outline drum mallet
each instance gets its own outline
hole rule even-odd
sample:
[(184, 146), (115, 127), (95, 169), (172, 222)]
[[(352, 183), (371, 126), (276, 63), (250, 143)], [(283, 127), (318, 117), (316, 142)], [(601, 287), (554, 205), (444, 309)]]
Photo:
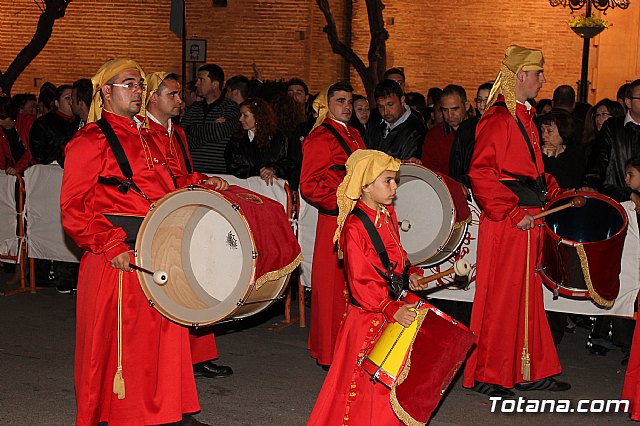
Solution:
[(532, 218), (535, 220), (542, 218), (550, 214), (567, 209), (573, 207), (581, 207), (585, 205), (586, 201), (585, 197), (574, 197), (570, 202), (543, 212), (537, 214)]
[(168, 276), (167, 272), (160, 270), (153, 272), (147, 269), (129, 262), (129, 265), (132, 269), (140, 271), (147, 274), (152, 275), (154, 283), (160, 285), (165, 285), (168, 281)]
[(418, 284), (422, 285), (439, 279), (449, 275), (455, 273), (456, 277), (466, 277), (471, 271), (471, 265), (466, 259), (460, 259), (455, 262), (454, 266), (442, 272), (425, 277), (418, 280)]

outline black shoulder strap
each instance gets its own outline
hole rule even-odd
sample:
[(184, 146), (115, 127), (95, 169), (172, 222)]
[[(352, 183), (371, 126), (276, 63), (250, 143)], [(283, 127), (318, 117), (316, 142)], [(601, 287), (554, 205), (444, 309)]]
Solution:
[(324, 122), (320, 125), (330, 131), (335, 138), (336, 138), (347, 155), (348, 156), (352, 155), (352, 151), (351, 149), (345, 140), (335, 128), (328, 124)]
[(192, 165), (187, 152), (185, 145), (180, 136), (178, 132), (175, 129), (175, 127), (173, 132), (176, 137), (176, 139), (183, 155), (186, 166), (187, 171), (190, 175), (193, 171)]
[[(516, 120), (519, 128), (528, 146), (529, 150), (532, 160), (536, 166), (537, 169), (537, 165), (535, 155), (533, 148), (532, 143), (526, 130), (520, 119), (516, 116)], [(507, 106), (505, 102), (495, 102), (494, 105), (496, 106), (500, 106), (506, 108), (507, 108)]]
[(124, 181), (114, 177), (108, 178), (101, 176), (98, 177), (98, 183), (100, 183), (111, 186), (118, 186), (118, 189), (121, 193), (126, 194), (130, 188), (139, 193), (146, 199), (149, 201), (147, 197), (133, 181), (133, 175), (131, 167), (125, 152), (113, 129), (106, 119), (102, 118), (96, 121), (96, 123), (104, 134), (118, 164), (121, 171), (125, 178)]
[(388, 270), (390, 266), (390, 260), (381, 238), (374, 224), (366, 214), (366, 213), (357, 207), (353, 209), (352, 213), (361, 220), (369, 236), (380, 259), (385, 270)]
[(95, 122), (105, 135), (108, 143), (125, 178), (131, 179), (133, 175), (131, 167), (125, 152), (116, 135), (113, 129), (106, 119), (101, 118)]

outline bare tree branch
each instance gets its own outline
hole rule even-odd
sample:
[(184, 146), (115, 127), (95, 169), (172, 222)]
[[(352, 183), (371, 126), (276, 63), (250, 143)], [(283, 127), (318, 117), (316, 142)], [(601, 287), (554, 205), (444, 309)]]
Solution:
[[(44, 48), (52, 35), (53, 27), (56, 20), (64, 17), (67, 7), (72, 0), (44, 0), (44, 10), (39, 19), (37, 25), (36, 30), (31, 40), (18, 54), (4, 73), (0, 73), (0, 85), (5, 93), (9, 94), (13, 85), (19, 76)], [(41, 10), (42, 6), (36, 3)]]
[(364, 85), (369, 99), (371, 99), (376, 84), (381, 80), (386, 67), (386, 41), (389, 35), (384, 26), (383, 13), (384, 5), (381, 0), (366, 0), (367, 9), (371, 38), (368, 55), (369, 66), (355, 53), (351, 47), (344, 44), (339, 38), (335, 21), (332, 14), (328, 0), (315, 0), (324, 15), (327, 24), (323, 30), (326, 33), (333, 52), (339, 55), (352, 65), (358, 73)]

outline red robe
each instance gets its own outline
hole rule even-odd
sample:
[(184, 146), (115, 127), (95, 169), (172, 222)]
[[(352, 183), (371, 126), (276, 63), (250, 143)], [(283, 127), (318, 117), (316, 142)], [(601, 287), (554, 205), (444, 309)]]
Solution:
[(629, 360), (625, 375), (624, 385), (622, 392), (622, 399), (630, 400), (630, 418), (635, 421), (640, 421), (640, 325), (636, 322), (632, 346)]
[[(325, 380), (309, 420), (308, 424), (322, 426), (345, 425), (376, 425), (385, 426), (402, 423), (393, 412), (390, 402), (390, 389), (380, 382), (373, 383), (369, 374), (364, 371), (358, 362), (368, 348), (373, 347), (382, 333), (381, 327), (385, 321), (395, 322), (394, 315), (404, 303), (390, 300), (387, 283), (374, 268), (385, 270), (361, 220), (354, 215), (350, 215), (346, 220), (341, 237), (341, 246), (344, 250), (344, 260), (350, 291), (361, 307), (349, 304), (345, 318), (340, 328), (336, 345), (333, 362)], [(389, 207), (390, 218), (381, 214), (377, 228), (392, 263), (397, 262), (395, 273), (402, 274), (405, 265), (409, 262), (406, 253), (400, 244), (397, 220), (393, 207)], [(376, 212), (361, 201), (356, 204), (375, 224)], [(412, 266), (408, 274), (424, 272)]]
[(422, 149), (422, 156), (421, 160), (423, 165), (428, 168), (446, 175), (449, 175), (449, 162), (452, 143), (455, 135), (455, 131), (443, 121), (435, 126), (427, 132)]
[[(348, 156), (335, 137), (326, 128), (319, 126), (306, 137), (303, 143), (303, 160), (301, 172), (300, 187), (301, 194), (312, 204), (324, 210), (336, 210), (336, 215), (331, 215), (320, 213), (318, 217), (312, 269), (312, 294), (311, 315), (308, 345), (312, 356), (321, 365), (331, 365), (337, 333), (348, 303), (348, 295), (342, 263), (338, 258), (333, 238), (337, 225), (337, 210), (336, 191), (345, 176), (345, 171), (332, 169), (333, 166), (344, 166)], [(360, 135), (355, 128), (343, 125), (328, 118), (324, 122), (333, 127), (344, 139), (353, 151), (365, 147)]]
[[(162, 150), (174, 177), (178, 188), (199, 183), (208, 179), (208, 176), (198, 172), (188, 173), (187, 164), (177, 139), (179, 137), (186, 151), (188, 157), (188, 161), (192, 164), (187, 141), (184, 131), (180, 126), (172, 123), (171, 130), (171, 135), (166, 128), (152, 120), (148, 119), (149, 127), (146, 131), (156, 144)], [(210, 328), (198, 329), (200, 330), (189, 329), (189, 339), (192, 359), (192, 363), (195, 364), (218, 358), (219, 356), (214, 335)]]
[(1, 126), (0, 129), (0, 170), (5, 170), (9, 167), (13, 167), (19, 173), (23, 173), (33, 162), (31, 154), (28, 146), (26, 146), (24, 154), (18, 159), (14, 159), (10, 147), (10, 142), (6, 136), (5, 131)]
[[(477, 254), (476, 290), (470, 328), (478, 335), (478, 344), (467, 361), (464, 378), (464, 387), (473, 387), (475, 381), (501, 385), (507, 388), (524, 381), (521, 371), (521, 356), (524, 342), (525, 278), (528, 273), (530, 278), (528, 344), (531, 361), (531, 381), (559, 374), (561, 368), (544, 309), (541, 278), (535, 271), (541, 252), (540, 239), (541, 227), (537, 226), (531, 230), (530, 269), (526, 271), (527, 233), (515, 227), (527, 212), (535, 216), (540, 208), (521, 208), (517, 206), (518, 198), (497, 179), (509, 178), (503, 171), (535, 178), (537, 173), (526, 142), (515, 120), (505, 107), (495, 106), (486, 111), (477, 127), (475, 147), (469, 172), (474, 196), (483, 210), (480, 219)], [(517, 103), (517, 114), (524, 126), (530, 133), (538, 170), (543, 171), (538, 132), (533, 120), (536, 110)], [(549, 197), (556, 195), (559, 190), (554, 178), (546, 174)]]
[[(103, 134), (95, 124), (89, 124), (80, 130), (66, 147), (66, 159), (61, 194), (62, 221), (64, 229), (85, 252), (81, 261), (77, 297), (76, 347), (74, 368), (77, 405), (76, 426), (95, 425), (99, 422), (108, 422), (110, 426), (125, 425), (160, 424), (179, 421), (184, 413), (200, 411), (191, 362), (187, 329), (166, 319), (150, 306), (139, 284), (136, 273), (124, 273), (122, 291), (122, 362), (126, 396), (120, 400), (112, 390), (117, 364), (117, 316), (119, 271), (108, 265), (111, 258), (130, 249), (124, 242), (126, 235), (123, 229), (112, 225), (102, 213), (143, 216), (149, 211), (149, 202), (132, 189), (123, 195), (116, 187), (97, 183), (98, 176), (122, 178), (122, 174)], [(122, 145), (132, 169), (134, 181), (150, 200), (157, 200), (175, 188), (166, 167), (162, 166), (163, 154), (152, 140), (139, 132), (136, 125), (128, 119), (104, 111), (102, 115), (112, 126)]]

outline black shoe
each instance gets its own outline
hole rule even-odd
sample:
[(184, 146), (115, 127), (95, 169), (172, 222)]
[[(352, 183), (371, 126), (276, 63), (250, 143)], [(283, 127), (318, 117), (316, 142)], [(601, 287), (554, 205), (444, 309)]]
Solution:
[(609, 350), (603, 346), (595, 344), (592, 344), (589, 348), (590, 354), (595, 355), (606, 356), (606, 355)]
[(194, 418), (192, 415), (188, 414), (183, 414), (182, 416), (182, 420), (177, 422), (165, 424), (159, 426), (210, 426), (209, 424), (203, 423)]
[(198, 377), (203, 376), (209, 378), (220, 378), (229, 376), (233, 374), (233, 371), (231, 367), (218, 365), (210, 361), (199, 363), (193, 365), (194, 376)]
[(500, 385), (481, 382), (476, 382), (475, 386), (471, 389), (477, 392), (492, 397), (499, 397), (507, 399), (515, 397), (515, 393), (508, 389), (507, 389)]
[(515, 385), (515, 389), (519, 391), (541, 391), (546, 390), (554, 392), (560, 392), (569, 390), (571, 387), (571, 385), (565, 382), (560, 382), (553, 378), (546, 378), (533, 382), (519, 383)]

